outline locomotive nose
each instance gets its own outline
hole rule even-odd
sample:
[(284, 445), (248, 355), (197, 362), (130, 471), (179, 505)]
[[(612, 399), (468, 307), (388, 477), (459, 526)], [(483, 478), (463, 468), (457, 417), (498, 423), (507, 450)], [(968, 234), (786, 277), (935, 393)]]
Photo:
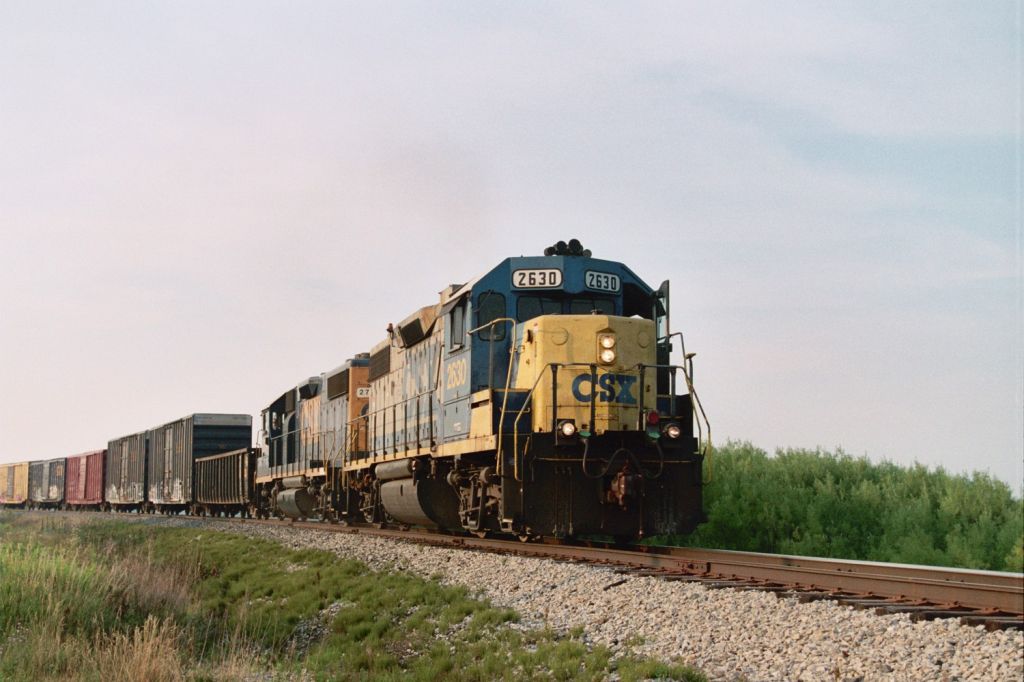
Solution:
[(645, 398), (652, 399), (653, 372), (640, 367), (655, 364), (655, 352), (649, 341), (654, 335), (654, 323), (649, 320), (602, 315), (559, 315), (537, 317), (528, 326), (518, 366), (518, 387), (528, 389), (533, 385), (533, 432), (556, 431), (559, 424), (568, 420), (594, 436), (611, 431), (636, 431), (639, 427), (639, 409)]

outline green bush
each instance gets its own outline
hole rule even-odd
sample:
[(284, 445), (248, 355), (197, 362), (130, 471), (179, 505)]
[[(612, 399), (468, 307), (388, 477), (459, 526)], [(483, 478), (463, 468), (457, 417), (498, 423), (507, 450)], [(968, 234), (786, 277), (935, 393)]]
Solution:
[(771, 455), (747, 443), (729, 442), (714, 453), (713, 479), (705, 487), (705, 507), (709, 520), (691, 536), (672, 540), (689, 546), (1021, 572), (1024, 568), (1024, 504), (1006, 484), (986, 474), (954, 475), (919, 464), (906, 468), (889, 462), (875, 463), (837, 451), (786, 449)]

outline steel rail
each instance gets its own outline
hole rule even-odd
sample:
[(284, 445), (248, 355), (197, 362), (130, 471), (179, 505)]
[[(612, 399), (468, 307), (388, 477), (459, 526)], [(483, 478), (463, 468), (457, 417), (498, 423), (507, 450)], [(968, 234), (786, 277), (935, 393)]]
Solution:
[(224, 517), (196, 517), (216, 521), (226, 521), (372, 536), (430, 545), (604, 565), (618, 568), (621, 572), (703, 582), (712, 586), (770, 590), (777, 593), (801, 593), (813, 598), (834, 598), (861, 606), (882, 607), (883, 612), (904, 611), (948, 617), (962, 616), (968, 622), (999, 622), (1003, 626), (1024, 627), (1024, 574), (916, 565), (695, 548), (639, 545), (624, 548), (596, 543), (570, 543), (549, 539), (531, 542), (440, 533), (427, 530), (383, 528), (367, 524), (342, 524), (319, 521), (294, 521), (247, 519)]
[(595, 545), (547, 542), (527, 543), (509, 540), (359, 526), (342, 526), (317, 522), (293, 522), (295, 527), (356, 533), (463, 548), (564, 560), (584, 561), (650, 571), (667, 576), (691, 576), (705, 580), (718, 580), (828, 593), (838, 597), (853, 596), (917, 604), (925, 603), (953, 610), (960, 608), (990, 614), (1003, 614), (1014, 617), (1024, 616), (1024, 574), (925, 566), (680, 547), (638, 546), (623, 548)]

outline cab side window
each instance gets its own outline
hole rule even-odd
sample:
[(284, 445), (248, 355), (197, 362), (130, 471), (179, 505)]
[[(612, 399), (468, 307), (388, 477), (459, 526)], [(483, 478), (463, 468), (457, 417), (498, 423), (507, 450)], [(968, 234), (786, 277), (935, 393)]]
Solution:
[(448, 326), (449, 328), (449, 352), (459, 349), (464, 345), (465, 329), (465, 319), (466, 303), (464, 301), (454, 307), (449, 314)]
[(483, 292), (477, 302), (478, 318), (476, 327), (483, 327), (479, 332), (479, 339), (486, 341), (502, 341), (505, 337), (505, 322), (501, 322), (489, 327), (484, 327), (490, 322), (497, 319), (506, 317), (506, 304), (504, 295), (496, 292)]

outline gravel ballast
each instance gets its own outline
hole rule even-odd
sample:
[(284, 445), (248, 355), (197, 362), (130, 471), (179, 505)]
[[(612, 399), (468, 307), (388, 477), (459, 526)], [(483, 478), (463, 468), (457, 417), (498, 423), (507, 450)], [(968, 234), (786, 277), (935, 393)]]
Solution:
[(826, 601), (801, 603), (762, 592), (707, 588), (700, 584), (665, 581), (649, 577), (625, 577), (609, 568), (430, 546), (367, 536), (246, 523), (187, 519), (150, 519), (154, 522), (236, 532), (277, 542), (291, 548), (316, 548), (364, 562), (373, 569), (408, 571), (452, 585), (461, 585), (499, 606), (512, 608), (521, 615), (521, 627), (549, 627), (562, 631), (583, 628), (585, 641), (662, 660), (691, 664), (715, 680), (1024, 680), (1024, 633), (962, 626), (954, 619), (912, 622), (906, 614), (881, 616)]

